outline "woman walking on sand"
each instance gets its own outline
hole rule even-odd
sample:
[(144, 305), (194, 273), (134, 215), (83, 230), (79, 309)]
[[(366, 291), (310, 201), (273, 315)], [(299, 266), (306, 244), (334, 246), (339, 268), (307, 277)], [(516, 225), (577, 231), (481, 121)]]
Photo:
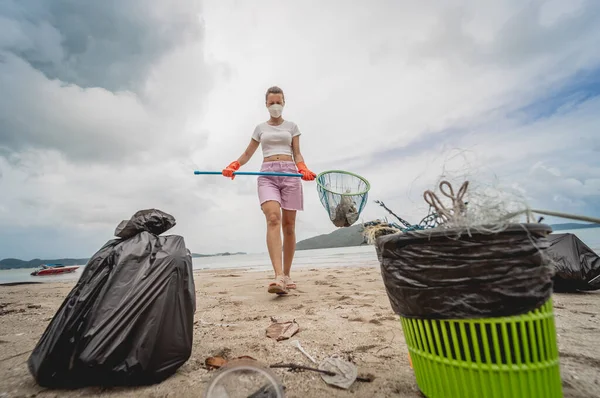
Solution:
[[(295, 225), (296, 211), (303, 211), (303, 190), (301, 181), (297, 177), (259, 176), (257, 181), (259, 201), (267, 222), (267, 247), (275, 274), (275, 280), (268, 285), (268, 293), (285, 294), (289, 289), (295, 289), (296, 285), (289, 276), (296, 247)], [(228, 165), (221, 173), (226, 177), (235, 178), (234, 172), (250, 160), (258, 147), (262, 145), (263, 159), (261, 172), (301, 173), (304, 181), (313, 181), (317, 176), (307, 168), (300, 150), (299, 138), (301, 134), (296, 124), (281, 117), (285, 103), (284, 92), (275, 86), (268, 89), (265, 96), (266, 106), (270, 114), (270, 119), (256, 126), (249, 144), (244, 152), (239, 158)], [(281, 232), (283, 232), (283, 245), (282, 243)]]

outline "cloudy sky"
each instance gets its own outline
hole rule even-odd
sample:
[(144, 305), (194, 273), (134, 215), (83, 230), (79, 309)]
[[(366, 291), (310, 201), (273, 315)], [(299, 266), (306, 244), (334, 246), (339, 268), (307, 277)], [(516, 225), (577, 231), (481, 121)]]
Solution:
[[(379, 199), (416, 224), (427, 212), (421, 195), (446, 171), (518, 191), (536, 208), (600, 216), (600, 35), (600, 2), (594, 0), (410, 1), (391, 0), (345, 1), (210, 0), (202, 1), (117, 0), (88, 2), (72, 0), (27, 1), (3, 0), (0, 7), (0, 258), (87, 257), (111, 237), (117, 224), (138, 210), (154, 207), (175, 215), (178, 225), (170, 232), (183, 235), (192, 252), (265, 251), (265, 223), (257, 201), (255, 177), (239, 177), (232, 181), (219, 176), (193, 176), (193, 169), (220, 170), (239, 156), (249, 142), (254, 126), (267, 118), (263, 94), (270, 85), (280, 85), (286, 93), (285, 117), (296, 122), (302, 131), (301, 146), (308, 166), (315, 172), (338, 168), (361, 174), (371, 182), (370, 202), (363, 213), (365, 221), (386, 215), (372, 200)], [(305, 211), (298, 216), (297, 237), (302, 239), (335, 229), (318, 200), (315, 182), (305, 182)], [(259, 170), (260, 150), (243, 170)]]

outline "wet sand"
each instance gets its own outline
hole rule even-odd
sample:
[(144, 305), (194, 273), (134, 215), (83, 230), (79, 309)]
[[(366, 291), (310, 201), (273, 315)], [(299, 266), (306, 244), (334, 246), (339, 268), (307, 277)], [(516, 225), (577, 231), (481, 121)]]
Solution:
[[(299, 288), (283, 298), (265, 293), (271, 273), (240, 270), (195, 272), (197, 304), (193, 354), (175, 375), (160, 384), (148, 387), (107, 389), (89, 388), (72, 391), (50, 390), (37, 386), (27, 369), (27, 358), (52, 317), (75, 282), (69, 282), (6, 286), (0, 286), (0, 398), (11, 397), (201, 397), (205, 387), (216, 371), (205, 369), (205, 358), (221, 354), (231, 358), (247, 355), (269, 365), (284, 362), (307, 366), (316, 366), (286, 340), (277, 342), (265, 336), (265, 330), (272, 323), (271, 316), (281, 320), (296, 320), (301, 329), (291, 340), (298, 339), (305, 350), (319, 362), (329, 356), (338, 355), (354, 363), (360, 375), (375, 375), (373, 382), (356, 382), (348, 391), (329, 386), (316, 373), (308, 371), (292, 372), (282, 369), (272, 369), (286, 387), (286, 397), (420, 397), (413, 372), (408, 363), (407, 348), (399, 321), (391, 309), (378, 268), (338, 268), (325, 269), (303, 269), (292, 274)], [(596, 397), (600, 388), (600, 292), (581, 294), (555, 294), (554, 299), (564, 397)]]

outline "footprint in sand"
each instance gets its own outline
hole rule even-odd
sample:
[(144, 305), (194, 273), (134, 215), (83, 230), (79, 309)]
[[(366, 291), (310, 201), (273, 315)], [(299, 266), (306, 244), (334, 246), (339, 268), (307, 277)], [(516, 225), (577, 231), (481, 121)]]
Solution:
[(362, 345), (357, 347), (353, 350), (356, 352), (366, 352), (378, 347), (377, 345)]
[(360, 317), (355, 317), (353, 318), (352, 318), (347, 319), (351, 322), (358, 322), (365, 323), (367, 322), (364, 318)]

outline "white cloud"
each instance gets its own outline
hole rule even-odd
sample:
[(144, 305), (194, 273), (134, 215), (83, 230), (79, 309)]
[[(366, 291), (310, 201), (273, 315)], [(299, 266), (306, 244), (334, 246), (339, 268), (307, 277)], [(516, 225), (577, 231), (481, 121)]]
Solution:
[[(525, 106), (561, 93), (578, 72), (598, 70), (600, 57), (594, 47), (600, 37), (600, 29), (594, 22), (600, 8), (594, 1), (540, 1), (527, 4), (514, 0), (494, 3), (466, 0), (453, 8), (441, 3), (377, 1), (367, 3), (262, 1), (258, 3), (214, 0), (200, 3), (183, 1), (167, 6), (160, 2), (133, 2), (111, 17), (134, 21), (106, 34), (93, 15), (107, 15), (101, 5), (80, 5), (67, 12), (59, 8), (30, 10), (36, 23), (26, 22), (24, 6), (15, 1), (0, 11), (0, 83), (4, 94), (0, 100), (0, 225), (22, 231), (50, 228), (64, 233), (49, 246), (32, 240), (17, 250), (0, 243), (0, 256), (89, 255), (96, 243), (110, 236), (117, 223), (142, 208), (155, 207), (174, 214), (179, 224), (170, 232), (183, 234), (191, 250), (205, 252), (232, 250), (265, 251), (265, 224), (257, 202), (255, 177), (240, 176), (232, 182), (219, 176), (193, 176), (193, 169), (220, 170), (242, 153), (256, 124), (265, 119), (264, 92), (271, 85), (280, 85), (286, 93), (285, 117), (297, 122), (303, 134), (300, 142), (307, 164), (316, 172), (337, 167), (366, 176), (373, 186), (363, 219), (378, 218), (386, 213), (371, 201), (379, 198), (411, 222), (418, 222), (427, 210), (421, 192), (435, 184), (445, 167), (453, 176), (465, 175), (484, 185), (495, 174), (502, 185), (519, 190), (535, 205), (555, 210), (593, 212), (599, 189), (598, 98), (583, 102), (576, 92), (553, 116), (536, 119)], [(333, 229), (312, 182), (305, 184), (305, 212), (298, 216), (298, 240)], [(259, 170), (261, 159), (260, 149), (244, 170)]]

